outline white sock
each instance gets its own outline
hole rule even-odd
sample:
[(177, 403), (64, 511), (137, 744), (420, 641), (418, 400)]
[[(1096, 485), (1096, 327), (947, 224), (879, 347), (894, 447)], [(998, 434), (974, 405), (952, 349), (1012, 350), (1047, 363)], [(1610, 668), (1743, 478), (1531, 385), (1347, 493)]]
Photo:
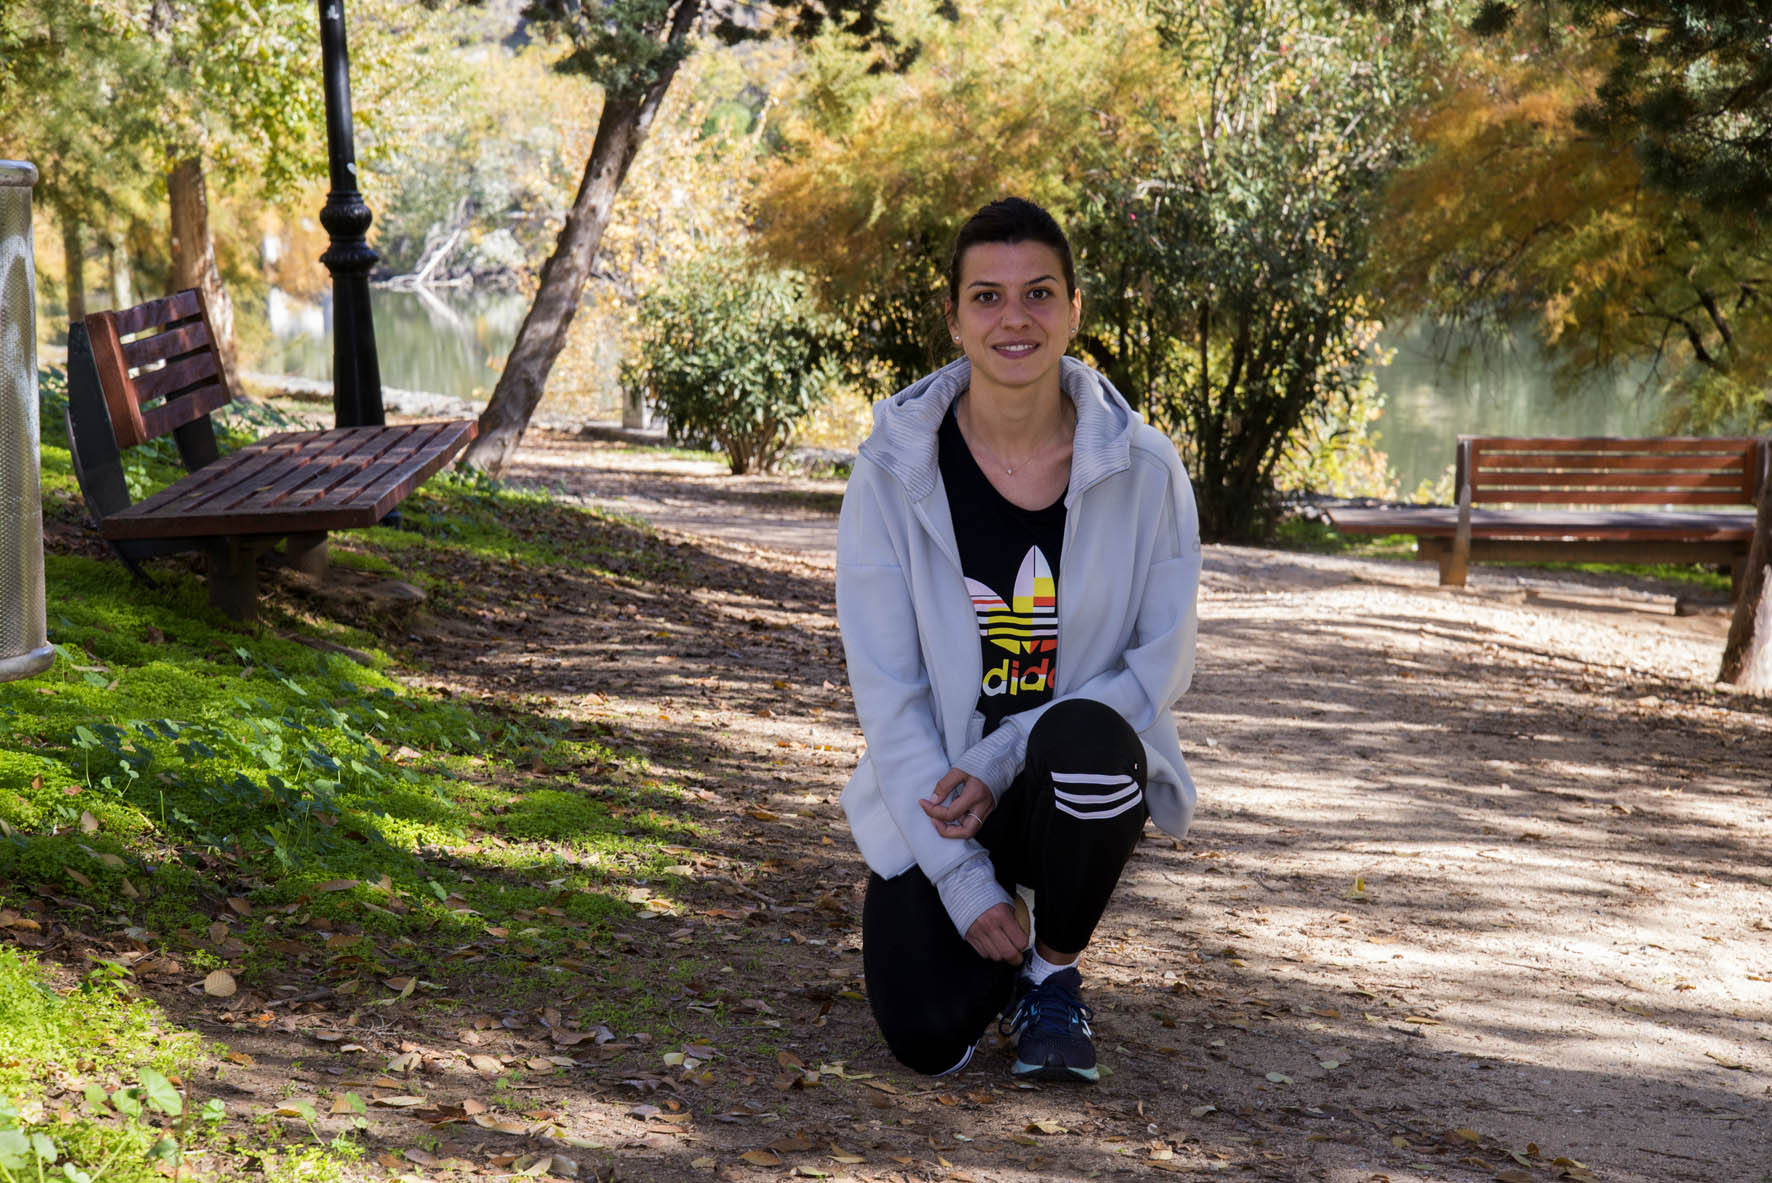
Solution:
[(1033, 985), (1038, 985), (1051, 975), (1060, 971), (1074, 966), (1076, 962), (1065, 964), (1055, 964), (1048, 961), (1041, 956), (1036, 949), (1031, 952), (1031, 956), (1027, 964), (1026, 971)]

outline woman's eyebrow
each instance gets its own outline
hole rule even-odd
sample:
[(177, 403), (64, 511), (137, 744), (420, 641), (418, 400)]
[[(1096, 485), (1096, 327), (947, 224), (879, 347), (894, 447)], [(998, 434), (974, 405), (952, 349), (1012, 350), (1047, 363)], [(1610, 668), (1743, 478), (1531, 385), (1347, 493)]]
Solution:
[[(987, 287), (1000, 287), (1006, 285), (999, 281), (981, 279), (972, 281), (968, 288)], [(1024, 286), (1040, 283), (1047, 283), (1056, 282), (1056, 277), (1048, 274), (1022, 281)]]

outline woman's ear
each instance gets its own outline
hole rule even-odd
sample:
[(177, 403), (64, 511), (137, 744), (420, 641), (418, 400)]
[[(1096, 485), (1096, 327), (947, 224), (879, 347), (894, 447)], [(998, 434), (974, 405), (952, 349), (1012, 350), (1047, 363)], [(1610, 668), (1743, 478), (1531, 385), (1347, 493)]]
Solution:
[(944, 317), (950, 337), (955, 344), (960, 344), (960, 335), (958, 323), (953, 303), (950, 299), (944, 303)]

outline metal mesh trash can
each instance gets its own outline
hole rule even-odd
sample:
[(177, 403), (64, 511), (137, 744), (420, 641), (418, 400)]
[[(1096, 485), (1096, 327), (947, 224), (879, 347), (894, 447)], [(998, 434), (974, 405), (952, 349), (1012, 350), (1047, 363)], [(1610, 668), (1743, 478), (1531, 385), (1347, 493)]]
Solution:
[(0, 160), (0, 681), (22, 678), (44, 671), (53, 662), (53, 651), (47, 641), (41, 501), (39, 413), (34, 318), (35, 291), (31, 201), (38, 173), (32, 164)]

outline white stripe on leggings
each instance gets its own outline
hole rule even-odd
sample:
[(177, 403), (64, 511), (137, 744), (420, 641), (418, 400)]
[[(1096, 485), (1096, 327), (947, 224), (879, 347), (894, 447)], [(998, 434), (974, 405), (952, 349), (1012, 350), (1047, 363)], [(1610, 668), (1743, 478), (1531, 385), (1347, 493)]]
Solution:
[(1073, 808), (1063, 800), (1055, 800), (1054, 805), (1058, 810), (1083, 820), (1105, 820), (1122, 814), (1142, 801), (1142, 794), (1134, 787), (1133, 795), (1117, 807), (1108, 810), (1082, 811)]
[(947, 1076), (957, 1073), (966, 1067), (974, 1053), (976, 1045), (968, 1047), (959, 1062), (950, 1068), (934, 1075)]
[(1128, 779), (1124, 779), (1110, 791), (1094, 793), (1083, 793), (1067, 792), (1055, 786), (1055, 796), (1060, 800), (1083, 806), (1111, 804), (1122, 800), (1126, 797), (1140, 792), (1139, 785)]

